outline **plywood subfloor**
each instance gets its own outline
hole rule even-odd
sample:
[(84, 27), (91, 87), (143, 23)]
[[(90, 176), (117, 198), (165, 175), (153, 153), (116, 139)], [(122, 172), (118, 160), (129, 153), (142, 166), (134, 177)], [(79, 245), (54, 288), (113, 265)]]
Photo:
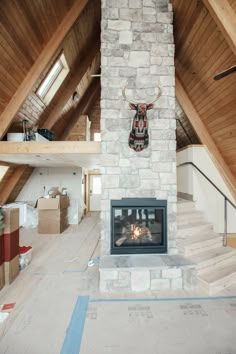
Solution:
[(35, 229), (21, 229), (21, 244), (33, 244), (33, 255), (32, 262), (18, 277), (11, 286), (4, 288), (0, 293), (0, 304), (16, 302), (15, 307), (6, 321), (0, 325), (0, 353), (11, 354), (132, 354), (176, 353), (187, 354), (235, 354), (236, 340), (234, 334), (236, 330), (236, 286), (224, 291), (221, 298), (209, 299), (200, 290), (168, 292), (120, 294), (100, 294), (98, 290), (98, 263), (91, 267), (87, 266), (90, 259), (98, 261), (100, 229), (98, 213), (91, 213), (77, 226), (72, 226), (60, 235), (39, 235)]

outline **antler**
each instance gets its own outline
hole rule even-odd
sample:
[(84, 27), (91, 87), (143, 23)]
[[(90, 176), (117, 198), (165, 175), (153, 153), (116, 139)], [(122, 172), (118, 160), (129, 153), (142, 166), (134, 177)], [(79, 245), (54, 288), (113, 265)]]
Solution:
[[(128, 100), (125, 94), (125, 90), (127, 86), (127, 83), (122, 89), (122, 95), (125, 101), (126, 100), (128, 103), (133, 104), (138, 104), (138, 102), (134, 101), (130, 101), (129, 98)], [(148, 103), (148, 104), (152, 104), (157, 101), (162, 94), (162, 90), (160, 86), (158, 85), (157, 84), (158, 89), (158, 93), (154, 100)]]
[(124, 100), (125, 100), (130, 104), (137, 104), (137, 102), (128, 100), (125, 94), (125, 90), (127, 86), (127, 83), (122, 89), (122, 93)]
[(162, 90), (160, 86), (157, 85), (158, 89), (159, 90), (157, 95), (154, 100), (148, 103), (148, 104), (152, 104), (158, 100), (162, 94)]

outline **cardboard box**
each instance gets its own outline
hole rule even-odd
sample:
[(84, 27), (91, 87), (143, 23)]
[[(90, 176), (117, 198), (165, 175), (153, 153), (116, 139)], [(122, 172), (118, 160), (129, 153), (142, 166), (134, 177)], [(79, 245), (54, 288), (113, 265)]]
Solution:
[(50, 210), (61, 209), (65, 209), (69, 207), (69, 200), (68, 196), (58, 196), (55, 198), (40, 198), (38, 199), (37, 208), (40, 210)]
[(3, 229), (0, 229), (0, 267), (4, 262), (4, 242)]
[(42, 234), (55, 234), (62, 233), (68, 226), (67, 209), (69, 205), (69, 198), (66, 196), (62, 196), (48, 199), (44, 198), (40, 198), (38, 201), (38, 232)]
[(4, 287), (5, 283), (5, 279), (4, 268), (4, 262), (1, 266), (0, 264), (0, 290)]
[(19, 255), (18, 255), (10, 261), (4, 263), (5, 283), (6, 284), (8, 285), (11, 284), (18, 275), (19, 273)]
[(63, 232), (68, 226), (67, 209), (62, 210), (58, 209), (60, 210), (39, 210), (39, 218), (38, 229), (38, 233), (45, 234), (59, 234)]
[(3, 208), (4, 214), (4, 222), (5, 224), (4, 233), (9, 234), (15, 231), (15, 230), (19, 229), (19, 208)]
[(13, 202), (4, 205), (4, 210), (9, 209), (9, 208), (12, 209), (18, 208), (19, 210), (19, 227), (22, 226), (23, 226), (27, 219), (27, 214), (26, 216), (27, 210), (27, 204), (24, 202)]
[(0, 290), (2, 289), (5, 284), (4, 266), (4, 244), (3, 229), (0, 229)]

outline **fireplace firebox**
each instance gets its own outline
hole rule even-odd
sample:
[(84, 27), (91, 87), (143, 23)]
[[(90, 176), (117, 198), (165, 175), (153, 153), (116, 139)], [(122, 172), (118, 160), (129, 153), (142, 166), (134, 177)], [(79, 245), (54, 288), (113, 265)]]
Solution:
[(159, 253), (167, 253), (167, 200), (158, 200), (154, 198), (124, 198), (120, 200), (111, 200), (111, 254), (136, 254)]

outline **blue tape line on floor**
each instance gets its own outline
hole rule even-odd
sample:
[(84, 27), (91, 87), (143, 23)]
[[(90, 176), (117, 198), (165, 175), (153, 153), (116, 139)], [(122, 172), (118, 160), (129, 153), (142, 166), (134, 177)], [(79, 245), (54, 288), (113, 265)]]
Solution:
[(79, 354), (81, 345), (84, 326), (86, 318), (86, 316), (89, 300), (89, 296), (79, 296), (72, 315), (70, 323), (68, 328), (61, 352), (61, 354)]
[(155, 302), (182, 301), (195, 301), (214, 300), (234, 299), (236, 299), (236, 295), (234, 296), (235, 295), (231, 296), (226, 296), (206, 297), (192, 297), (184, 298), (186, 297), (172, 298), (140, 298), (134, 299), (136, 298), (118, 299), (90, 299), (90, 302), (96, 303), (103, 302)]

